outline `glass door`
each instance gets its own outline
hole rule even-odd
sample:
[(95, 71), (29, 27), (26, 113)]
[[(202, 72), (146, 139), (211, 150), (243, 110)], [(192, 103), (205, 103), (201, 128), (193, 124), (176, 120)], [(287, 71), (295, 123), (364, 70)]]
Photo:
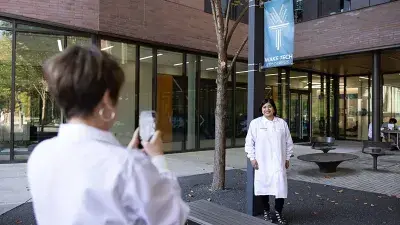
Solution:
[(309, 114), (310, 116), (309, 109), (309, 92), (300, 90), (290, 90), (290, 111), (289, 128), (294, 142), (310, 142), (310, 127)]

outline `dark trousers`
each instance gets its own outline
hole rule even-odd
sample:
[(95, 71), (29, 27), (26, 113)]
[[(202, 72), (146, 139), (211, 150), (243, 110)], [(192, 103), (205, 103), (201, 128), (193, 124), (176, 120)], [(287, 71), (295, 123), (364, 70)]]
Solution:
[[(284, 204), (284, 198), (275, 198), (275, 209), (278, 213), (282, 213), (283, 208)], [(261, 196), (263, 205), (265, 211), (270, 211), (269, 196)]]

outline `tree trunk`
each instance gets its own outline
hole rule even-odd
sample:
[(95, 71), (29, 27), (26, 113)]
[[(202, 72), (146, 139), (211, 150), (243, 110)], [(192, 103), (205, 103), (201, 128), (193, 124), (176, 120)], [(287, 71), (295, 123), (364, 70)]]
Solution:
[(227, 106), (227, 70), (228, 66), (227, 65), (228, 61), (226, 52), (219, 52), (217, 75), (216, 84), (217, 82), (216, 110), (215, 108), (215, 143), (213, 181), (212, 186), (212, 190), (220, 190), (225, 188), (225, 169), (226, 159), (226, 132)]
[(44, 130), (44, 128), (46, 113), (46, 97), (45, 92), (42, 96), (42, 108), (41, 123), (41, 132), (45, 131)]
[[(226, 134), (225, 130), (226, 126), (226, 119), (227, 115), (226, 110), (226, 99), (227, 97), (226, 82), (221, 82), (217, 82), (217, 94), (215, 116), (215, 143), (213, 180), (212, 186), (212, 190), (220, 190), (225, 188), (225, 169), (226, 159), (225, 161), (226, 155)], [(218, 80), (222, 80), (219, 78), (223, 76), (219, 76)]]

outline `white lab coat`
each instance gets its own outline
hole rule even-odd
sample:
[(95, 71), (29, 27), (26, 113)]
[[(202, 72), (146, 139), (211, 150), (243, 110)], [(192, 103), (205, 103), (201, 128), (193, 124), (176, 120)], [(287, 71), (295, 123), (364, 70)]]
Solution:
[(185, 223), (190, 210), (181, 197), (181, 190), (176, 178), (167, 168), (164, 156), (159, 156), (151, 159), (141, 152), (137, 150), (123, 148), (111, 133), (81, 124), (65, 124), (60, 127), (57, 137), (42, 142), (35, 148), (28, 161), (28, 178), (37, 225), (76, 225), (80, 224), (97, 225), (111, 224), (116, 225), (138, 224), (143, 225), (180, 225)]
[(288, 189), (287, 186), (287, 177), (285, 165), (286, 160), (290, 160), (291, 155), (293, 151), (293, 142), (287, 124), (283, 119), (276, 117), (271, 121), (262, 116), (251, 121), (246, 138), (245, 149), (247, 156), (251, 160), (256, 159), (258, 163), (259, 169), (255, 170), (254, 185), (254, 191), (256, 196), (263, 195), (272, 195), (278, 198), (287, 198)]

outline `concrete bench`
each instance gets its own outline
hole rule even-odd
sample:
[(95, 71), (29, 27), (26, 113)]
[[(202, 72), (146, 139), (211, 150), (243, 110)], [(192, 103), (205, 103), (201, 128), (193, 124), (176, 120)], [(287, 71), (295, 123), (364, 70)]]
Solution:
[(334, 144), (335, 138), (331, 137), (316, 137), (312, 139), (312, 149), (320, 150), (324, 152), (324, 153), (328, 153), (330, 150), (334, 150), (335, 149)]
[(335, 173), (339, 164), (345, 161), (357, 159), (359, 157), (358, 156), (350, 154), (344, 153), (316, 153), (314, 154), (309, 154), (298, 156), (298, 159), (303, 160), (301, 161), (313, 162), (317, 164), (320, 169), (320, 172), (325, 173)]
[(189, 203), (191, 212), (190, 212), (188, 220), (188, 224), (193, 225), (243, 225), (247, 224), (256, 225), (273, 225), (270, 222), (230, 209), (224, 207), (208, 201), (206, 200), (200, 200)]
[(370, 154), (373, 158), (373, 170), (378, 170), (377, 166), (378, 162), (378, 157), (383, 156), (388, 156), (393, 155), (392, 153), (388, 152), (391, 148), (391, 143), (385, 142), (364, 141), (363, 141), (363, 144), (362, 153), (366, 154)]

